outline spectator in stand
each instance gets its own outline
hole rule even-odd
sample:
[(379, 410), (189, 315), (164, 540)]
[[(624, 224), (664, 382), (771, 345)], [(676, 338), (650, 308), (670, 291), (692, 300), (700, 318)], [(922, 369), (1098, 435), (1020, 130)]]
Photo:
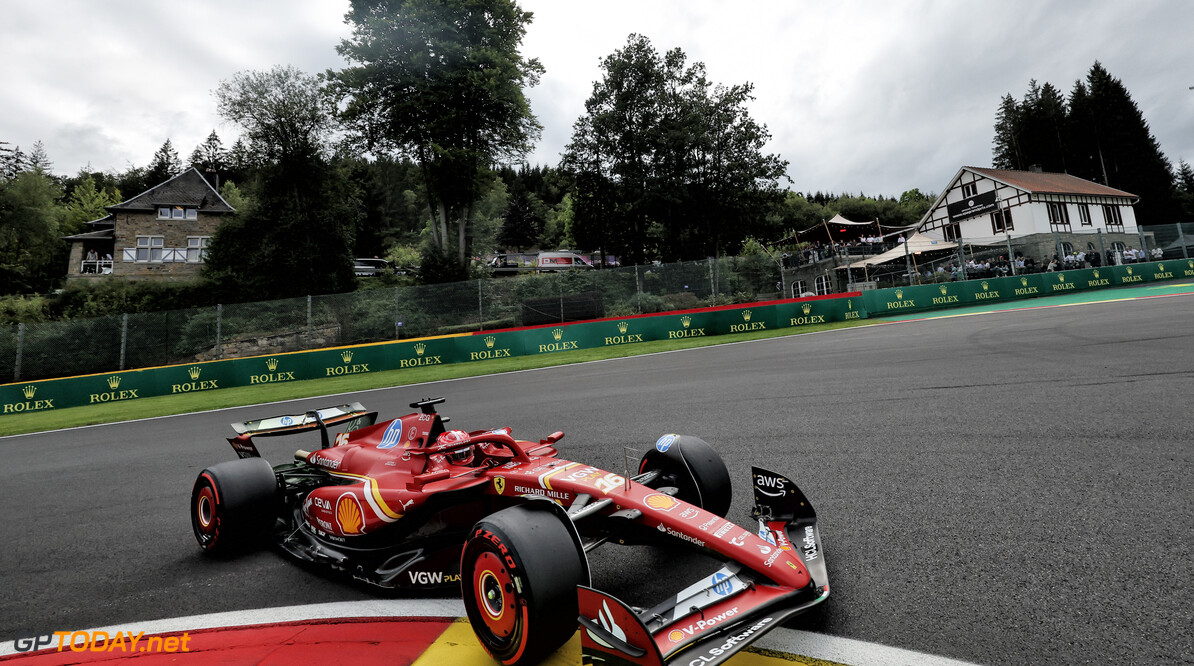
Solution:
[(1057, 271), (1058, 267), (1058, 262), (1057, 255), (1053, 255), (1055, 256), (1051, 259), (1046, 268), (1046, 272), (1053, 272)]
[(1076, 254), (1076, 262), (1078, 268), (1085, 268), (1086, 264), (1086, 254), (1084, 250), (1079, 250)]
[(1163, 259), (1164, 253), (1162, 249), (1156, 246), (1151, 252), (1151, 256), (1154, 261), (1158, 261)]
[(1088, 255), (1088, 259), (1090, 263), (1091, 267), (1096, 268), (1100, 267), (1102, 261), (1102, 255), (1098, 252), (1093, 252)]
[(1023, 266), (1027, 272), (1035, 272), (1036, 267), (1036, 263), (1033, 257), (1029, 256), (1023, 259)]

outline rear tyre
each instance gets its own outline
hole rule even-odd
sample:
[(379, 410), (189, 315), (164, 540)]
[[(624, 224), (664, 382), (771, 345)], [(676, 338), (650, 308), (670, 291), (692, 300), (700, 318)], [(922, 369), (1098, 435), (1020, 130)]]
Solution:
[(585, 581), (585, 568), (569, 530), (552, 511), (516, 506), (495, 513), (478, 522), (471, 532), (462, 552), (461, 571), (462, 598), (471, 624), (480, 643), (493, 658), (505, 665), (536, 663), (567, 642), (576, 630), (578, 613), (577, 585)]
[(203, 470), (195, 482), (191, 497), (191, 522), (196, 539), (203, 550), (214, 555), (225, 555), (246, 550), (261, 543), (273, 528), (275, 518), (277, 483), (273, 468), (266, 460), (259, 458), (247, 458), (219, 463)]
[(674, 486), (679, 489), (678, 498), (723, 517), (728, 512), (732, 499), (732, 493), (730, 477), (724, 462), (711, 446), (699, 438), (685, 435), (663, 435), (643, 457), (640, 463), (639, 474), (659, 469), (663, 477), (662, 481), (651, 484), (656, 487)]

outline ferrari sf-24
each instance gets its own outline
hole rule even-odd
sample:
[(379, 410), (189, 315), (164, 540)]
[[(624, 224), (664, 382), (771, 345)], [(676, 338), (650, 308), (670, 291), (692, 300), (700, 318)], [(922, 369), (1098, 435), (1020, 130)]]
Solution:
[[(785, 620), (826, 600), (830, 590), (815, 510), (798, 487), (779, 473), (753, 467), (755, 528), (745, 529), (724, 518), (731, 504), (731, 483), (725, 463), (705, 441), (692, 436), (665, 434), (640, 459), (636, 473), (617, 473), (558, 457), (559, 431), (537, 441), (516, 439), (509, 428), (469, 431), (447, 429), (436, 398), (411, 403), (414, 413), (383, 422), (358, 403), (233, 424), (236, 435), (229, 440), (239, 458), (204, 468), (193, 486), (190, 507), (193, 530), (201, 548), (212, 556), (231, 555), (270, 541), (292, 559), (382, 589), (424, 591), (459, 589), (471, 626), (484, 649), (501, 664), (535, 663), (560, 647), (579, 629), (585, 663), (712, 666), (725, 660)], [(587, 553), (606, 543), (694, 548), (722, 563), (721, 567), (650, 607), (633, 607), (592, 587)], [(293, 461), (274, 466), (261, 457), (253, 438), (319, 431), (319, 449), (296, 451)]]

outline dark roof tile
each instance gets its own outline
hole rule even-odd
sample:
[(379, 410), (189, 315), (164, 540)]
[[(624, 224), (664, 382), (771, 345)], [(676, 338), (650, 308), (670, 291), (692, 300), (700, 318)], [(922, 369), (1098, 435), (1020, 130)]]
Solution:
[(230, 213), (235, 211), (218, 193), (194, 167), (124, 202), (106, 208), (110, 211), (151, 211), (161, 206), (175, 206), (196, 207), (202, 213)]

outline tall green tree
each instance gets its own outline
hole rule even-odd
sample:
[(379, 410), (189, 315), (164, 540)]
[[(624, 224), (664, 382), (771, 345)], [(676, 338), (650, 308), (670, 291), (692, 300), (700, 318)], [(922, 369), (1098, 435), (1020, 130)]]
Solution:
[(243, 72), (222, 83), (216, 92), (220, 115), (239, 124), (258, 153), (268, 157), (253, 203), (246, 212), (224, 223), (214, 234), (203, 274), (231, 297), (271, 298), (350, 291), (354, 285), (352, 270), (352, 231), (361, 213), (360, 197), (343, 172), (328, 161), (324, 151), (334, 124), (318, 78), (291, 67), (276, 67), (268, 71)]
[(226, 168), (227, 152), (224, 148), (221, 139), (213, 129), (205, 140), (193, 150), (188, 161), (188, 166), (195, 168), (203, 173), (213, 172), (217, 174), (222, 174)]
[(1025, 170), (1036, 164), (1046, 171), (1068, 173), (1138, 195), (1141, 199), (1135, 207), (1137, 221), (1143, 224), (1171, 222), (1178, 211), (1173, 170), (1138, 107), (1121, 81), (1096, 62), (1091, 68), (1085, 80), (1076, 81), (1067, 102), (1051, 84), (1039, 85), (1033, 80), (1022, 102), (1016, 103), (1009, 94), (1002, 99), (997, 115), (993, 145), (993, 163), (996, 167)]
[(41, 168), (34, 167), (30, 170), (21, 172), (12, 180), (0, 181), (0, 293), (24, 293), (50, 290), (65, 271), (68, 247), (61, 239), (61, 225), (64, 211), (58, 203), (62, 193), (59, 187)]
[(118, 191), (110, 192), (96, 187), (95, 179), (89, 175), (84, 175), (75, 185), (67, 199), (65, 213), (62, 226), (63, 233), (68, 234), (77, 233), (83, 229), (86, 222), (104, 217), (107, 213), (105, 208), (120, 202)]
[(576, 121), (562, 164), (575, 178), (573, 234), (578, 242), (620, 254), (627, 263), (657, 258), (680, 259), (719, 255), (724, 248), (739, 247), (748, 235), (768, 236), (768, 214), (785, 196), (777, 185), (788, 163), (762, 149), (771, 135), (745, 108), (753, 98), (752, 84), (712, 85), (701, 62), (689, 64), (683, 51), (676, 48), (661, 55), (644, 35), (630, 35), (626, 45), (601, 61), (602, 75), (585, 104), (585, 114)]
[(1177, 213), (1172, 166), (1161, 150), (1140, 110), (1121, 81), (1110, 74), (1100, 63), (1096, 62), (1087, 75), (1085, 86), (1088, 95), (1081, 97), (1089, 106), (1084, 108), (1071, 101), (1072, 112), (1086, 129), (1085, 133), (1075, 137), (1076, 149), (1087, 156), (1088, 171), (1079, 175), (1140, 196), (1140, 201), (1134, 206), (1137, 222), (1144, 224), (1173, 222)]
[(531, 112), (523, 89), (536, 85), (543, 70), (537, 59), (524, 58), (518, 49), (533, 14), (523, 11), (511, 0), (353, 0), (346, 18), (353, 34), (336, 48), (352, 66), (329, 74), (332, 92), (342, 105), (342, 119), (348, 124), (354, 141), (375, 154), (393, 154), (412, 158), (421, 166), (427, 199), (434, 218), (430, 233), (435, 247), (463, 267), (474, 206), (488, 189), (490, 169), (499, 163), (517, 161), (528, 152), (542, 129)]
[(155, 186), (178, 175), (183, 169), (181, 159), (168, 137), (163, 144), (155, 153), (146, 169), (144, 176), (147, 188)]

